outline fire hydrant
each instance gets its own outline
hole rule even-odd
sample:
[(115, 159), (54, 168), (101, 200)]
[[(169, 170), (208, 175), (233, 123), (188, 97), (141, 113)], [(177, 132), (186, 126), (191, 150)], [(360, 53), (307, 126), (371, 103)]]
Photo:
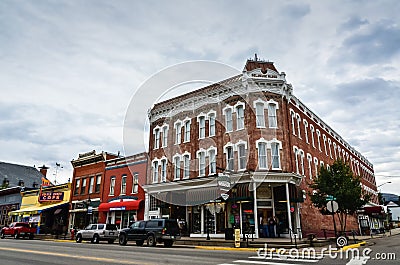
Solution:
[(75, 236), (76, 229), (74, 228), (70, 230), (71, 238), (71, 240), (74, 240)]

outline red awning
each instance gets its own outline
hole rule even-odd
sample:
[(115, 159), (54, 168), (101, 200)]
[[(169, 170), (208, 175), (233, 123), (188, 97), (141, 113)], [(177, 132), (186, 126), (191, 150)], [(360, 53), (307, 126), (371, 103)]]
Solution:
[(379, 214), (384, 212), (381, 206), (368, 206), (364, 207), (364, 213), (367, 214), (371, 214), (376, 213), (374, 214)]
[(128, 201), (116, 201), (104, 203), (101, 203), (98, 208), (98, 211), (112, 211), (131, 210), (138, 210), (140, 207), (140, 202), (141, 204), (142, 200), (130, 200)]

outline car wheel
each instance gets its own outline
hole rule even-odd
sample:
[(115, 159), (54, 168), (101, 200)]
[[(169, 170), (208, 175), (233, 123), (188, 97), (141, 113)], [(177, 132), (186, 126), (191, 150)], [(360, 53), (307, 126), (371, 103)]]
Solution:
[(136, 243), (137, 246), (143, 246), (144, 242), (144, 240), (137, 240)]
[(0, 235), (1, 239), (3, 239), (5, 238), (5, 236), (4, 232), (1, 232), (1, 237)]
[(19, 232), (15, 232), (14, 237), (14, 239), (18, 239), (19, 237)]
[(95, 244), (98, 244), (99, 242), (99, 237), (96, 233), (93, 237), (91, 242)]
[(119, 237), (119, 244), (122, 245), (126, 245), (127, 243), (127, 239), (125, 234), (121, 234)]
[(165, 240), (164, 242), (164, 246), (167, 247), (172, 247), (173, 243), (173, 240)]
[(109, 244), (113, 244), (115, 240), (113, 239), (109, 239), (108, 242)]
[(152, 247), (156, 246), (156, 241), (154, 236), (153, 235), (149, 235), (147, 239), (147, 245)]
[(76, 241), (77, 243), (81, 243), (82, 241), (82, 235), (80, 234), (79, 233), (76, 237)]

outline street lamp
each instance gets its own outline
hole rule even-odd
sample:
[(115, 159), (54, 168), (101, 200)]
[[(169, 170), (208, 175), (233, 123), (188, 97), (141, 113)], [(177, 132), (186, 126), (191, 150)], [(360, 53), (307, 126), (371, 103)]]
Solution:
[(390, 184), (391, 182), (392, 181), (388, 181), (384, 183), (377, 186), (377, 188), (378, 188), (386, 184)]

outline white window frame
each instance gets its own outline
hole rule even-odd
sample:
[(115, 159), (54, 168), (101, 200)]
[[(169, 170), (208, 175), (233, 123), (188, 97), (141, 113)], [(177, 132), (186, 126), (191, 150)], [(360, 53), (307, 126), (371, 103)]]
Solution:
[(308, 166), (309, 172), (309, 177), (311, 181), (312, 179), (312, 165), (311, 167), (312, 162), (313, 158), (312, 160), (312, 155), (309, 153), (307, 153)]
[(114, 196), (115, 194), (115, 185), (116, 177), (114, 176), (113, 175), (110, 179), (110, 185), (109, 196)]
[[(239, 102), (236, 103), (234, 107), (236, 114), (236, 130), (243, 130), (245, 127), (245, 105), (244, 103), (239, 101)], [(242, 111), (243, 116), (239, 116), (240, 108)]]
[(179, 154), (175, 154), (173, 157), (174, 171), (174, 180), (180, 180), (181, 174), (181, 163), (182, 159), (180, 155)]
[(127, 179), (127, 175), (123, 174), (125, 175), (122, 175), (121, 180), (121, 190), (120, 194), (123, 195), (127, 194), (126, 193)]
[[(278, 140), (275, 138), (274, 138), (270, 141), (268, 141), (267, 146), (267, 148), (271, 150), (271, 169), (274, 170), (281, 170), (282, 166), (281, 163), (281, 159), (280, 150), (282, 150), (282, 142)], [(274, 164), (274, 158), (275, 156), (273, 152), (274, 152), (273, 146), (274, 146), (277, 145), (277, 151), (278, 163), (279, 163), (278, 167), (275, 167)]]
[(205, 176), (206, 174), (206, 150), (202, 149), (201, 148), (198, 152), (197, 150), (198, 167), (198, 176), (201, 177)]
[(159, 174), (158, 170), (159, 164), (160, 164), (158, 159), (152, 161), (152, 183), (158, 183)]
[(163, 125), (162, 128), (163, 139), (162, 140), (162, 147), (167, 147), (168, 145), (168, 136), (169, 126), (167, 125)]
[(296, 114), (293, 109), (290, 108), (291, 123), (292, 125), (292, 134), (296, 136), (295, 121), (294, 121)]
[[(279, 103), (271, 99), (267, 102), (268, 112), (268, 122), (269, 128), (278, 128), (277, 111), (279, 108)], [(270, 107), (270, 106), (274, 106), (272, 110)]]
[(139, 190), (139, 174), (135, 172), (132, 177), (132, 194), (137, 194)]
[(202, 113), (197, 117), (197, 121), (199, 126), (199, 139), (202, 139), (206, 137), (206, 115)]
[(175, 133), (175, 144), (180, 144), (182, 139), (182, 121), (178, 120), (174, 123)]
[(225, 129), (226, 133), (234, 131), (233, 130), (233, 107), (229, 105), (223, 109), (223, 114), (225, 117)]
[[(224, 152), (226, 155), (226, 167), (227, 171), (234, 171), (235, 167), (234, 158), (234, 153), (235, 149), (233, 144), (229, 142), (224, 147)], [(231, 148), (232, 152), (232, 156), (230, 159), (229, 155), (228, 148)], [(230, 161), (232, 161), (232, 167), (230, 167)]]
[(94, 192), (94, 182), (95, 176), (91, 176), (89, 179), (89, 194), (95, 193)]
[(217, 135), (216, 134), (216, 112), (214, 111), (210, 111), (207, 115), (207, 117), (209, 121), (209, 137)]
[(154, 139), (154, 149), (158, 149), (160, 146), (160, 128), (161, 127), (157, 126), (153, 129)]
[[(184, 162), (183, 169), (183, 179), (189, 179), (190, 177), (190, 161), (191, 157), (190, 153), (186, 152), (182, 155), (183, 164)], [(188, 158), (188, 160), (185, 159)]]
[[(258, 98), (258, 99), (253, 102), (253, 106), (255, 110), (256, 120), (256, 127), (259, 128), (266, 128), (265, 121), (265, 101), (262, 100)], [(262, 105), (262, 113), (259, 113), (257, 106), (257, 105), (260, 106)]]
[(320, 129), (316, 129), (317, 138), (318, 144), (318, 148), (320, 152), (322, 152), (321, 145), (321, 141), (320, 140), (321, 134), (319, 130)]
[[(217, 172), (216, 164), (217, 148), (215, 147), (210, 147), (207, 151), (208, 156), (209, 160), (209, 175), (216, 174)], [(213, 156), (211, 155), (212, 153), (213, 155)]]
[(296, 112), (297, 127), (298, 132), (298, 136), (301, 140), (302, 139), (301, 134), (301, 128), (300, 124), (301, 122), (301, 118), (299, 114), (297, 113)]
[(308, 121), (305, 119), (303, 119), (304, 128), (305, 134), (305, 139), (307, 144), (309, 144), (308, 131)]
[(164, 156), (160, 161), (161, 171), (161, 182), (166, 182), (167, 180), (167, 167), (168, 165), (167, 160)]
[[(268, 169), (268, 161), (267, 144), (268, 144), (266, 140), (263, 138), (262, 138), (256, 141), (256, 147), (258, 151), (257, 153), (258, 155), (258, 168), (261, 169)], [(265, 168), (264, 166), (260, 166), (262, 165), (261, 160), (260, 150), (261, 150), (263, 149), (264, 154), (265, 158)], [(263, 144), (263, 148), (260, 147), (262, 147)]]
[(315, 143), (314, 137), (314, 133), (315, 129), (313, 124), (309, 124), (311, 135), (312, 141), (312, 145), (315, 149), (316, 148)]
[(185, 119), (183, 123), (184, 129), (184, 143), (189, 142), (190, 142), (190, 138), (191, 124), (191, 119), (187, 118), (188, 119)]
[(326, 146), (327, 138), (325, 134), (323, 134), (324, 149), (325, 151), (326, 156), (328, 156), (327, 147)]
[[(235, 148), (237, 151), (238, 167), (238, 171), (242, 171), (246, 170), (247, 166), (247, 142), (242, 140), (239, 140), (238, 143), (235, 144)], [(240, 147), (243, 146), (244, 148), (244, 154), (240, 154)], [(242, 163), (244, 159), (244, 166)]]

